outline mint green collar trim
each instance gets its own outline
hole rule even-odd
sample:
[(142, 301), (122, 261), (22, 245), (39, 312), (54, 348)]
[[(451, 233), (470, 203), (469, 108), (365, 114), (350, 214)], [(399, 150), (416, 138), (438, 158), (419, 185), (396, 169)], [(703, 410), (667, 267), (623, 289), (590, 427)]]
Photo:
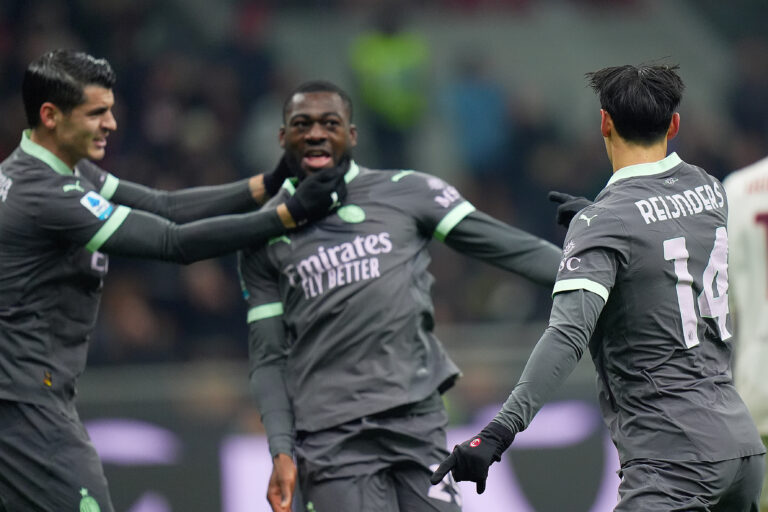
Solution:
[(295, 192), (296, 188), (294, 181), (295, 179), (297, 182), (297, 178), (288, 178), (283, 182), (282, 187), (284, 189), (288, 191), (291, 196), (293, 196)]
[(74, 174), (73, 170), (54, 154), (47, 149), (32, 141), (30, 135), (32, 130), (28, 129), (23, 131), (20, 147), (25, 153), (42, 161), (58, 173), (62, 175), (72, 175)]
[(350, 162), (350, 167), (346, 173), (344, 177), (345, 183), (348, 184), (355, 178), (359, 175), (360, 171), (358, 165), (353, 161)]
[(675, 151), (665, 158), (656, 162), (638, 164), (624, 167), (615, 172), (608, 182), (606, 186), (610, 185), (620, 180), (633, 177), (649, 176), (666, 172), (681, 163), (682, 161)]

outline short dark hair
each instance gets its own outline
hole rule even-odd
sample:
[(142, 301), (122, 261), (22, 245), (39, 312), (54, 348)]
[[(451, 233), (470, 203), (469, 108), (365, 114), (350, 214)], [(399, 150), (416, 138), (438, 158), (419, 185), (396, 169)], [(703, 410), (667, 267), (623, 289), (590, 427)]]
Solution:
[(344, 105), (347, 108), (349, 121), (352, 122), (353, 112), (352, 100), (348, 93), (332, 82), (321, 80), (313, 80), (302, 83), (291, 91), (287, 96), (283, 104), (283, 122), (287, 121), (287, 113), (293, 98), (296, 94), (304, 93), (327, 92), (336, 94), (341, 98)]
[(681, 101), (684, 84), (677, 72), (679, 65), (656, 65), (643, 64), (608, 67), (585, 74), (589, 85), (598, 95), (601, 106), (612, 118), (615, 128), (620, 136), (629, 141), (646, 145), (656, 142), (667, 133), (672, 117)]
[(40, 124), (39, 109), (44, 102), (51, 102), (65, 113), (69, 113), (72, 109), (85, 101), (84, 88), (89, 85), (97, 85), (111, 90), (116, 81), (116, 76), (110, 64), (104, 59), (97, 59), (85, 53), (63, 49), (57, 49), (46, 53), (28, 65), (25, 72), (22, 85), (22, 96), (28, 125), (33, 128)]

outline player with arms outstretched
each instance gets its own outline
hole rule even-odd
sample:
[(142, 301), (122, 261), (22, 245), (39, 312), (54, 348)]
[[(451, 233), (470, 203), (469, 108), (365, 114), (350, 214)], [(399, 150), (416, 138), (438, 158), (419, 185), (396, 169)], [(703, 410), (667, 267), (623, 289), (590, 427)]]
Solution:
[(229, 184), (164, 193), (118, 179), (90, 162), (104, 157), (109, 134), (118, 127), (112, 112), (115, 75), (108, 62), (80, 52), (55, 49), (29, 64), (21, 89), (30, 128), (22, 134), (20, 145), (0, 166), (0, 512), (38, 512), (89, 510), (113, 511), (101, 463), (75, 410), (76, 383), (85, 366), (89, 339), (94, 326), (110, 254), (151, 258), (185, 263), (222, 255), (283, 233), (296, 224), (324, 216), (345, 191), (342, 174), (337, 170), (304, 182), (294, 196), (274, 209), (252, 212), (280, 187), (286, 168)]
[[(336, 213), (313, 225), (242, 253), (241, 270), (249, 306), (251, 385), (268, 437), (274, 465), (267, 496), (274, 512), (289, 512), (297, 477), (296, 456), (304, 509), (344, 512), (388, 512), (409, 511), (458, 512), (461, 502), (450, 476), (438, 487), (430, 487), (431, 469), (448, 453), (445, 447), (446, 414), (440, 394), (450, 388), (460, 373), (435, 336), (427, 244), (434, 238), (463, 253), (520, 274), (542, 285), (553, 284), (560, 253), (553, 244), (507, 225), (475, 209), (455, 188), (436, 176), (410, 170), (376, 170), (363, 167), (350, 158), (358, 133), (352, 121), (352, 103), (345, 91), (328, 82), (309, 82), (298, 87), (287, 98), (279, 134), (287, 165), (304, 180), (344, 165), (348, 196)], [(293, 191), (287, 184), (273, 201), (285, 201)]]

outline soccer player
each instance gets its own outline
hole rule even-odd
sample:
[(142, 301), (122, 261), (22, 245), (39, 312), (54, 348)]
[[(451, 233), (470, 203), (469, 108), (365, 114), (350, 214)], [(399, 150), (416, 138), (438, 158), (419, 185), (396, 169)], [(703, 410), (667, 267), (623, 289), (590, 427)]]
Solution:
[[(730, 174), (723, 183), (729, 199), (730, 207), (728, 222), (729, 246), (729, 276), (731, 287), (729, 295), (735, 322), (734, 329), (735, 340), (734, 375), (736, 387), (750, 410), (764, 443), (768, 443), (768, 381), (765, 377), (765, 372), (768, 367), (768, 176), (768, 157)], [(760, 512), (768, 512), (768, 481), (764, 480), (760, 506)]]
[(475, 437), (457, 446), (432, 477), (439, 483), (450, 470), (456, 480), (477, 481), (477, 492), (483, 492), (488, 470), (572, 370), (588, 346), (598, 374), (599, 400), (604, 418), (619, 453), (621, 466), (618, 511), (756, 511), (764, 469), (764, 448), (747, 409), (734, 387), (730, 366), (732, 341), (727, 292), (728, 204), (722, 185), (702, 169), (682, 161), (676, 153), (667, 154), (667, 141), (677, 134), (681, 118), (676, 111), (684, 86), (673, 65), (628, 65), (602, 69), (586, 75), (601, 102), (601, 131), (614, 173), (593, 204), (582, 209), (571, 222), (562, 252), (549, 325), (534, 349), (518, 383), (496, 417)]
[[(347, 93), (329, 82), (307, 82), (296, 89), (286, 98), (279, 138), (287, 164), (295, 175), (307, 180), (339, 165), (346, 165), (347, 199), (337, 212), (305, 229), (272, 239), (267, 245), (241, 252), (240, 267), (248, 303), (251, 388), (267, 432), (273, 467), (267, 497), (274, 512), (289, 512), (297, 478), (296, 455), (303, 510), (350, 512), (424, 511), (453, 512), (460, 510), (460, 497), (450, 477), (439, 487), (430, 487), (429, 475), (447, 453), (445, 446), (446, 415), (441, 396), (460, 374), (433, 333), (434, 322), (427, 245), (433, 237), (460, 251), (549, 286), (553, 284), (561, 252), (553, 244), (509, 226), (476, 210), (456, 189), (439, 178), (411, 170), (371, 170), (350, 159), (358, 134), (352, 119), (352, 103)], [(274, 201), (283, 201), (294, 192), (288, 180)]]
[(102, 466), (78, 417), (74, 403), (77, 379), (84, 369), (90, 334), (93, 330), (109, 253), (190, 263), (267, 241), (299, 223), (322, 217), (345, 192), (342, 173), (335, 168), (325, 176), (305, 180), (294, 196), (274, 209), (203, 219), (210, 216), (251, 210), (279, 187), (287, 168), (227, 185), (164, 193), (117, 179), (89, 161), (103, 158), (109, 133), (117, 128), (112, 112), (114, 74), (108, 62), (79, 52), (55, 50), (28, 65), (21, 89), (30, 128), (23, 133), (19, 147), (0, 165), (0, 512), (113, 510)]

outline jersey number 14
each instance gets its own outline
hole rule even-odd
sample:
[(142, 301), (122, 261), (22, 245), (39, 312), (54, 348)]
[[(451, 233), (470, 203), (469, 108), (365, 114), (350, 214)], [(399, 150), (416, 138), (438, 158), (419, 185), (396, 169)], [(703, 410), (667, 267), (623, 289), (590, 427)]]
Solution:
[[(728, 241), (726, 227), (718, 227), (716, 231), (715, 242), (702, 276), (703, 288), (697, 299), (699, 312), (702, 318), (716, 318), (721, 340), (728, 340), (731, 336), (726, 324), (729, 311), (727, 290), (728, 286), (727, 261)], [(700, 343), (697, 332), (698, 319), (694, 304), (693, 278), (688, 270), (689, 253), (686, 247), (686, 237), (678, 237), (664, 241), (664, 259), (674, 262), (674, 269), (677, 280), (676, 289), (686, 347), (690, 348)]]

